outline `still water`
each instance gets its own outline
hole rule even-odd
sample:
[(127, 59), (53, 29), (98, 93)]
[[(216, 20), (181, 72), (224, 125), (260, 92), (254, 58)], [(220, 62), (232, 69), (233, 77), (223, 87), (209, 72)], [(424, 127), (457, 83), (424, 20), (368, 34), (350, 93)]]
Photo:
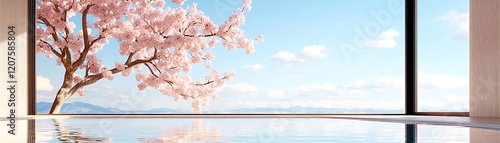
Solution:
[(358, 143), (374, 143), (378, 142), (389, 143), (420, 142), (439, 143), (454, 142), (500, 142), (500, 130), (490, 129), (480, 129), (457, 126), (419, 125), (399, 123), (379, 122), (354, 120), (321, 118), (62, 118), (58, 119), (35, 119), (35, 138), (36, 142), (56, 143), (61, 142), (102, 142), (131, 143), (139, 142), (148, 143), (303, 143), (327, 143), (335, 142)]

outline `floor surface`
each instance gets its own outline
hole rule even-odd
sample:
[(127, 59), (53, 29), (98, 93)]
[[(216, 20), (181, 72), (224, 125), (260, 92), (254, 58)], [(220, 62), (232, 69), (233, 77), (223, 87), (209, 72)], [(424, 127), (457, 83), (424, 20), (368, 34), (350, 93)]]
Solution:
[[(89, 118), (87, 117), (96, 118), (162, 118), (332, 118), (347, 119), (366, 120), (371, 121), (394, 122), (424, 124), (448, 125), (455, 126), (463, 126), (483, 128), (496, 129), (500, 130), (500, 118), (488, 117), (467, 117), (445, 116), (412, 116), (390, 115), (67, 115), (69, 116), (59, 115), (54, 116), (46, 115), (39, 115), (32, 117), (17, 118), (18, 120), (22, 120), (34, 118), (38, 119), (41, 118), (63, 118), (74, 117), (78, 118), (82, 117)], [(0, 120), (8, 120), (5, 118), (1, 118)]]

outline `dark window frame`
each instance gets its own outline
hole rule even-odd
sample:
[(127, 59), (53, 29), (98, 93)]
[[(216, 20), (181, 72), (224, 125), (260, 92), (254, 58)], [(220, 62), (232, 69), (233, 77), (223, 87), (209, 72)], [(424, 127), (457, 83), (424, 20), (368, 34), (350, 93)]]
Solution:
[[(439, 116), (460, 116), (469, 117), (469, 112), (419, 112), (418, 109), (418, 64), (418, 51), (417, 53), (418, 46), (417, 42), (418, 35), (417, 37), (418, 31), (418, 0), (406, 0), (406, 12), (405, 21), (407, 31), (411, 31), (410, 35), (406, 34), (406, 61), (406, 82), (407, 82), (405, 87), (407, 88), (406, 93), (406, 115), (416, 115)], [(407, 38), (411, 37), (412, 39)]]
[[(421, 115), (444, 116), (469, 116), (469, 112), (418, 112), (418, 97), (417, 91), (418, 87), (417, 74), (417, 32), (417, 0), (405, 0), (405, 62), (406, 60), (405, 69), (405, 110), (404, 114), (204, 114), (200, 115), (192, 114), (54, 114), (57, 115), (85, 115), (96, 116), (100, 115), (111, 116), (132, 115), (165, 116), (189, 116), (196, 117), (200, 116), (205, 117), (213, 116), (217, 117), (228, 116), (302, 116), (318, 116), (341, 115)], [(35, 37), (35, 0), (29, 0), (28, 3), (28, 77), (29, 80), (28, 85), (28, 115), (50, 115), (48, 114), (36, 114), (36, 70)]]

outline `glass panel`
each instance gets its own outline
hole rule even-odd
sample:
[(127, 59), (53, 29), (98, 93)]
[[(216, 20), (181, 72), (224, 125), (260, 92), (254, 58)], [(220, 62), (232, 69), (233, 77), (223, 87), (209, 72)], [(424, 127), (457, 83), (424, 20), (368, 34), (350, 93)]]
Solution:
[(444, 0), (440, 1), (426, 0), (418, 0), (418, 84), (418, 111), (423, 112), (469, 112), (469, 0)]
[[(253, 1), (250, 8), (244, 0), (196, 1), (185, 1), (180, 7), (187, 8), (197, 2), (196, 9), (184, 11), (176, 4), (165, 0), (166, 5), (161, 9), (157, 7), (161, 2), (139, 5), (128, 2), (112, 2), (119, 7), (97, 4), (90, 7), (87, 17), (82, 14), (89, 4), (77, 3), (67, 16), (72, 23), (66, 24), (58, 18), (65, 15), (54, 11), (54, 4), (38, 1), (38, 27), (36, 67), (37, 81), (37, 114), (55, 113), (74, 114), (189, 114), (200, 112), (205, 113), (300, 113), (304, 114), (367, 113), (383, 113), (387, 114), (404, 112), (404, 0), (360, 0), (354, 1), (336, 0), (296, 1), (292, 2), (283, 0), (267, 1)], [(90, 41), (98, 38), (106, 27), (106, 38), (97, 41), (82, 64), (75, 64), (76, 59), (85, 48), (83, 32), (90, 36)], [(66, 67), (48, 45), (52, 45), (56, 52), (69, 45), (68, 56), (61, 55), (67, 63)], [(60, 103), (64, 102), (58, 113), (54, 101), (59, 90), (62, 94)], [(87, 18), (89, 31), (82, 31), (83, 16)], [(47, 22), (52, 22), (58, 32), (54, 33)], [(69, 30), (69, 42), (65, 42), (66, 35), (65, 25)], [(61, 8), (69, 8), (71, 3), (60, 3)], [(65, 71), (68, 71), (67, 84), (63, 84)], [(225, 76), (231, 76), (231, 69), (237, 74), (229, 80)], [(56, 42), (50, 33), (54, 34), (61, 42)], [(76, 65), (80, 65), (76, 72), (71, 71)], [(131, 60), (127, 63), (127, 57), (133, 53)], [(90, 69), (85, 80), (87, 65)], [(245, 17), (238, 17), (239, 13), (243, 13)], [(136, 69), (130, 68), (136, 62)], [(265, 40), (259, 41), (262, 34)], [(215, 57), (207, 56), (211, 52)], [(209, 47), (215, 43), (214, 49)], [(128, 9), (136, 10), (129, 13)]]

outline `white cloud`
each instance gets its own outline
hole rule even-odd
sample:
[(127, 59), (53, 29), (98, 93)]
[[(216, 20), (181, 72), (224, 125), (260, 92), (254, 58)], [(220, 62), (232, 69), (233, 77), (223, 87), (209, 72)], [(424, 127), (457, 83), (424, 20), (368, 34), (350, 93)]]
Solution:
[(253, 85), (244, 82), (242, 83), (230, 84), (226, 84), (221, 87), (219, 91), (221, 93), (231, 95), (245, 95), (256, 96), (259, 91), (259, 89)]
[(405, 86), (405, 79), (403, 78), (396, 78), (388, 76), (386, 76), (378, 78), (373, 82), (375, 87), (386, 88), (404, 88)]
[(110, 90), (112, 89), (112, 87), (108, 85), (104, 85), (104, 87)]
[(370, 80), (357, 80), (349, 84), (343, 85), (339, 85), (332, 83), (324, 82), (326, 83), (321, 84), (299, 85), (297, 88), (297, 93), (301, 95), (312, 96), (316, 96), (331, 97), (336, 99), (341, 98), (356, 98), (361, 97), (365, 95), (373, 95), (377, 93), (383, 92), (385, 94), (388, 92), (398, 92), (405, 89), (405, 82), (404, 78), (397, 78), (389, 76), (385, 76)]
[[(469, 81), (467, 77), (463, 77), (455, 76), (444, 74), (430, 74), (422, 72), (418, 72), (418, 83), (419, 88), (437, 88), (441, 89), (458, 88), (465, 88), (469, 85)], [(380, 91), (383, 89), (401, 89), (405, 87), (405, 78), (397, 78), (389, 76), (383, 76), (370, 81), (360, 80), (354, 81), (354, 85), (360, 88), (376, 88)]]
[(303, 62), (306, 60), (304, 59), (298, 58), (294, 53), (283, 51), (279, 51), (278, 53), (272, 56), (272, 58), (276, 59), (282, 62), (283, 64), (288, 65), (292, 65)]
[(449, 23), (449, 26), (454, 28), (457, 30), (453, 33), (453, 37), (459, 39), (467, 39), (469, 36), (469, 13), (459, 13), (456, 11), (452, 10), (442, 16), (439, 17), (434, 20), (439, 21), (444, 21)]
[(419, 109), (423, 110), (424, 111), (436, 111), (457, 112), (465, 112), (469, 110), (469, 100), (468, 95), (445, 95), (447, 96), (439, 95), (434, 95), (437, 96), (442, 96), (445, 98), (443, 99), (423, 99), (419, 100)]
[(55, 94), (53, 95), (46, 94), (40, 93), (42, 94), (37, 93), (36, 97), (36, 101), (39, 102), (50, 102), (54, 101)]
[(306, 46), (302, 49), (300, 57), (296, 56), (296, 54), (291, 52), (284, 51), (280, 51), (276, 54), (271, 57), (272, 58), (281, 61), (284, 65), (289, 66), (304, 62), (309, 59), (319, 59), (326, 58), (327, 56), (327, 48), (324, 47), (324, 45), (312, 45), (310, 46)]
[(259, 64), (256, 64), (252, 65), (245, 65), (243, 68), (248, 70), (257, 71), (265, 68), (265, 66)]
[(394, 91), (403, 90), (405, 86), (405, 79), (403, 78), (399, 78), (388, 76), (382, 76), (384, 77), (380, 77), (368, 81), (364, 80), (355, 80), (353, 84), (355, 89), (361, 90), (364, 91), (371, 91), (379, 93), (386, 93), (392, 91)]
[(366, 85), (368, 83), (364, 80), (356, 80), (354, 83), (356, 86), (361, 87)]
[[(403, 98), (405, 82), (404, 77), (383, 76), (373, 79), (364, 79), (356, 80), (350, 83), (344, 84), (327, 83), (309, 84), (303, 84), (296, 87), (296, 93), (291, 94), (279, 89), (272, 89), (267, 91), (267, 96), (272, 99), (280, 98), (281, 100), (247, 101), (238, 101), (223, 106), (254, 107), (266, 107), (285, 108), (297, 106), (333, 108), (354, 108), (377, 109), (402, 109), (404, 106), (404, 96)], [(439, 98), (431, 97), (428, 99), (422, 99), (420, 108), (433, 109), (444, 109), (452, 111), (463, 111), (468, 108), (468, 97), (466, 93), (452, 93), (455, 95), (439, 95)], [(419, 73), (419, 77), (424, 77), (425, 80), (418, 79), (426, 85), (432, 85), (433, 88), (441, 88), (460, 87), (466, 85), (467, 81), (465, 78), (446, 75), (426, 74)], [(438, 81), (442, 80), (454, 83), (440, 82)], [(289, 96), (294, 98), (284, 98)]]
[(302, 55), (306, 58), (326, 58), (327, 56), (326, 52), (326, 48), (322, 45), (314, 45), (310, 46), (305, 46), (302, 51)]
[(452, 103), (462, 104), (466, 104), (467, 106), (469, 103), (469, 96), (467, 95), (448, 95), (447, 97), (446, 95), (446, 100)]
[(338, 108), (351, 109), (355, 108), (370, 109), (400, 109), (404, 108), (404, 100), (398, 100), (376, 101), (367, 101), (356, 99), (341, 99), (327, 98), (325, 99), (305, 99), (307, 100), (301, 99), (288, 100), (272, 101), (238, 101), (231, 103), (239, 107), (248, 107), (257, 108), (261, 107), (266, 108), (266, 107), (279, 108), (288, 108), (296, 106), (310, 107), (331, 108)]
[(278, 89), (271, 89), (273, 90), (268, 90), (267, 95), (272, 98), (279, 99), (285, 98), (284, 97), (286, 93), (284, 90)]
[(469, 80), (467, 77), (463, 77), (455, 76), (444, 74), (430, 74), (422, 72), (418, 72), (418, 78), (419, 88), (440, 88), (445, 89), (461, 87), (462, 88), (467, 88), (469, 84)]
[(386, 109), (402, 109), (404, 106), (404, 97), (399, 95), (404, 95), (404, 78), (399, 78), (388, 76), (381, 77), (369, 80), (358, 80), (345, 84), (337, 84), (329, 82), (313, 84), (306, 84), (298, 85), (295, 89), (295, 93), (286, 92), (280, 89), (272, 89), (267, 91), (267, 97), (271, 99), (280, 99), (278, 100), (256, 100), (258, 101), (241, 100), (236, 97), (230, 103), (224, 104), (224, 107), (214, 107), (214, 108), (241, 107), (255, 108), (260, 107), (287, 108), (297, 106), (312, 107), (335, 108), (343, 108)]
[(36, 81), (36, 88), (37, 90), (46, 91), (51, 91), (53, 90), (53, 86), (50, 83), (50, 79), (46, 78), (42, 76), (37, 76)]
[(390, 29), (388, 30), (383, 32), (379, 35), (378, 35), (376, 39), (372, 40), (365, 41), (361, 41), (361, 44), (367, 47), (382, 48), (394, 48), (397, 44), (397, 43), (394, 39), (400, 36), (400, 32), (394, 29)]
[(336, 98), (343, 97), (351, 98), (352, 97), (359, 97), (360, 95), (364, 95), (365, 92), (363, 90), (351, 89), (346, 87), (342, 87), (332, 83), (324, 82), (326, 83), (321, 84), (301, 85), (300, 84), (297, 88), (297, 92), (299, 95), (312, 96), (334, 97)]

